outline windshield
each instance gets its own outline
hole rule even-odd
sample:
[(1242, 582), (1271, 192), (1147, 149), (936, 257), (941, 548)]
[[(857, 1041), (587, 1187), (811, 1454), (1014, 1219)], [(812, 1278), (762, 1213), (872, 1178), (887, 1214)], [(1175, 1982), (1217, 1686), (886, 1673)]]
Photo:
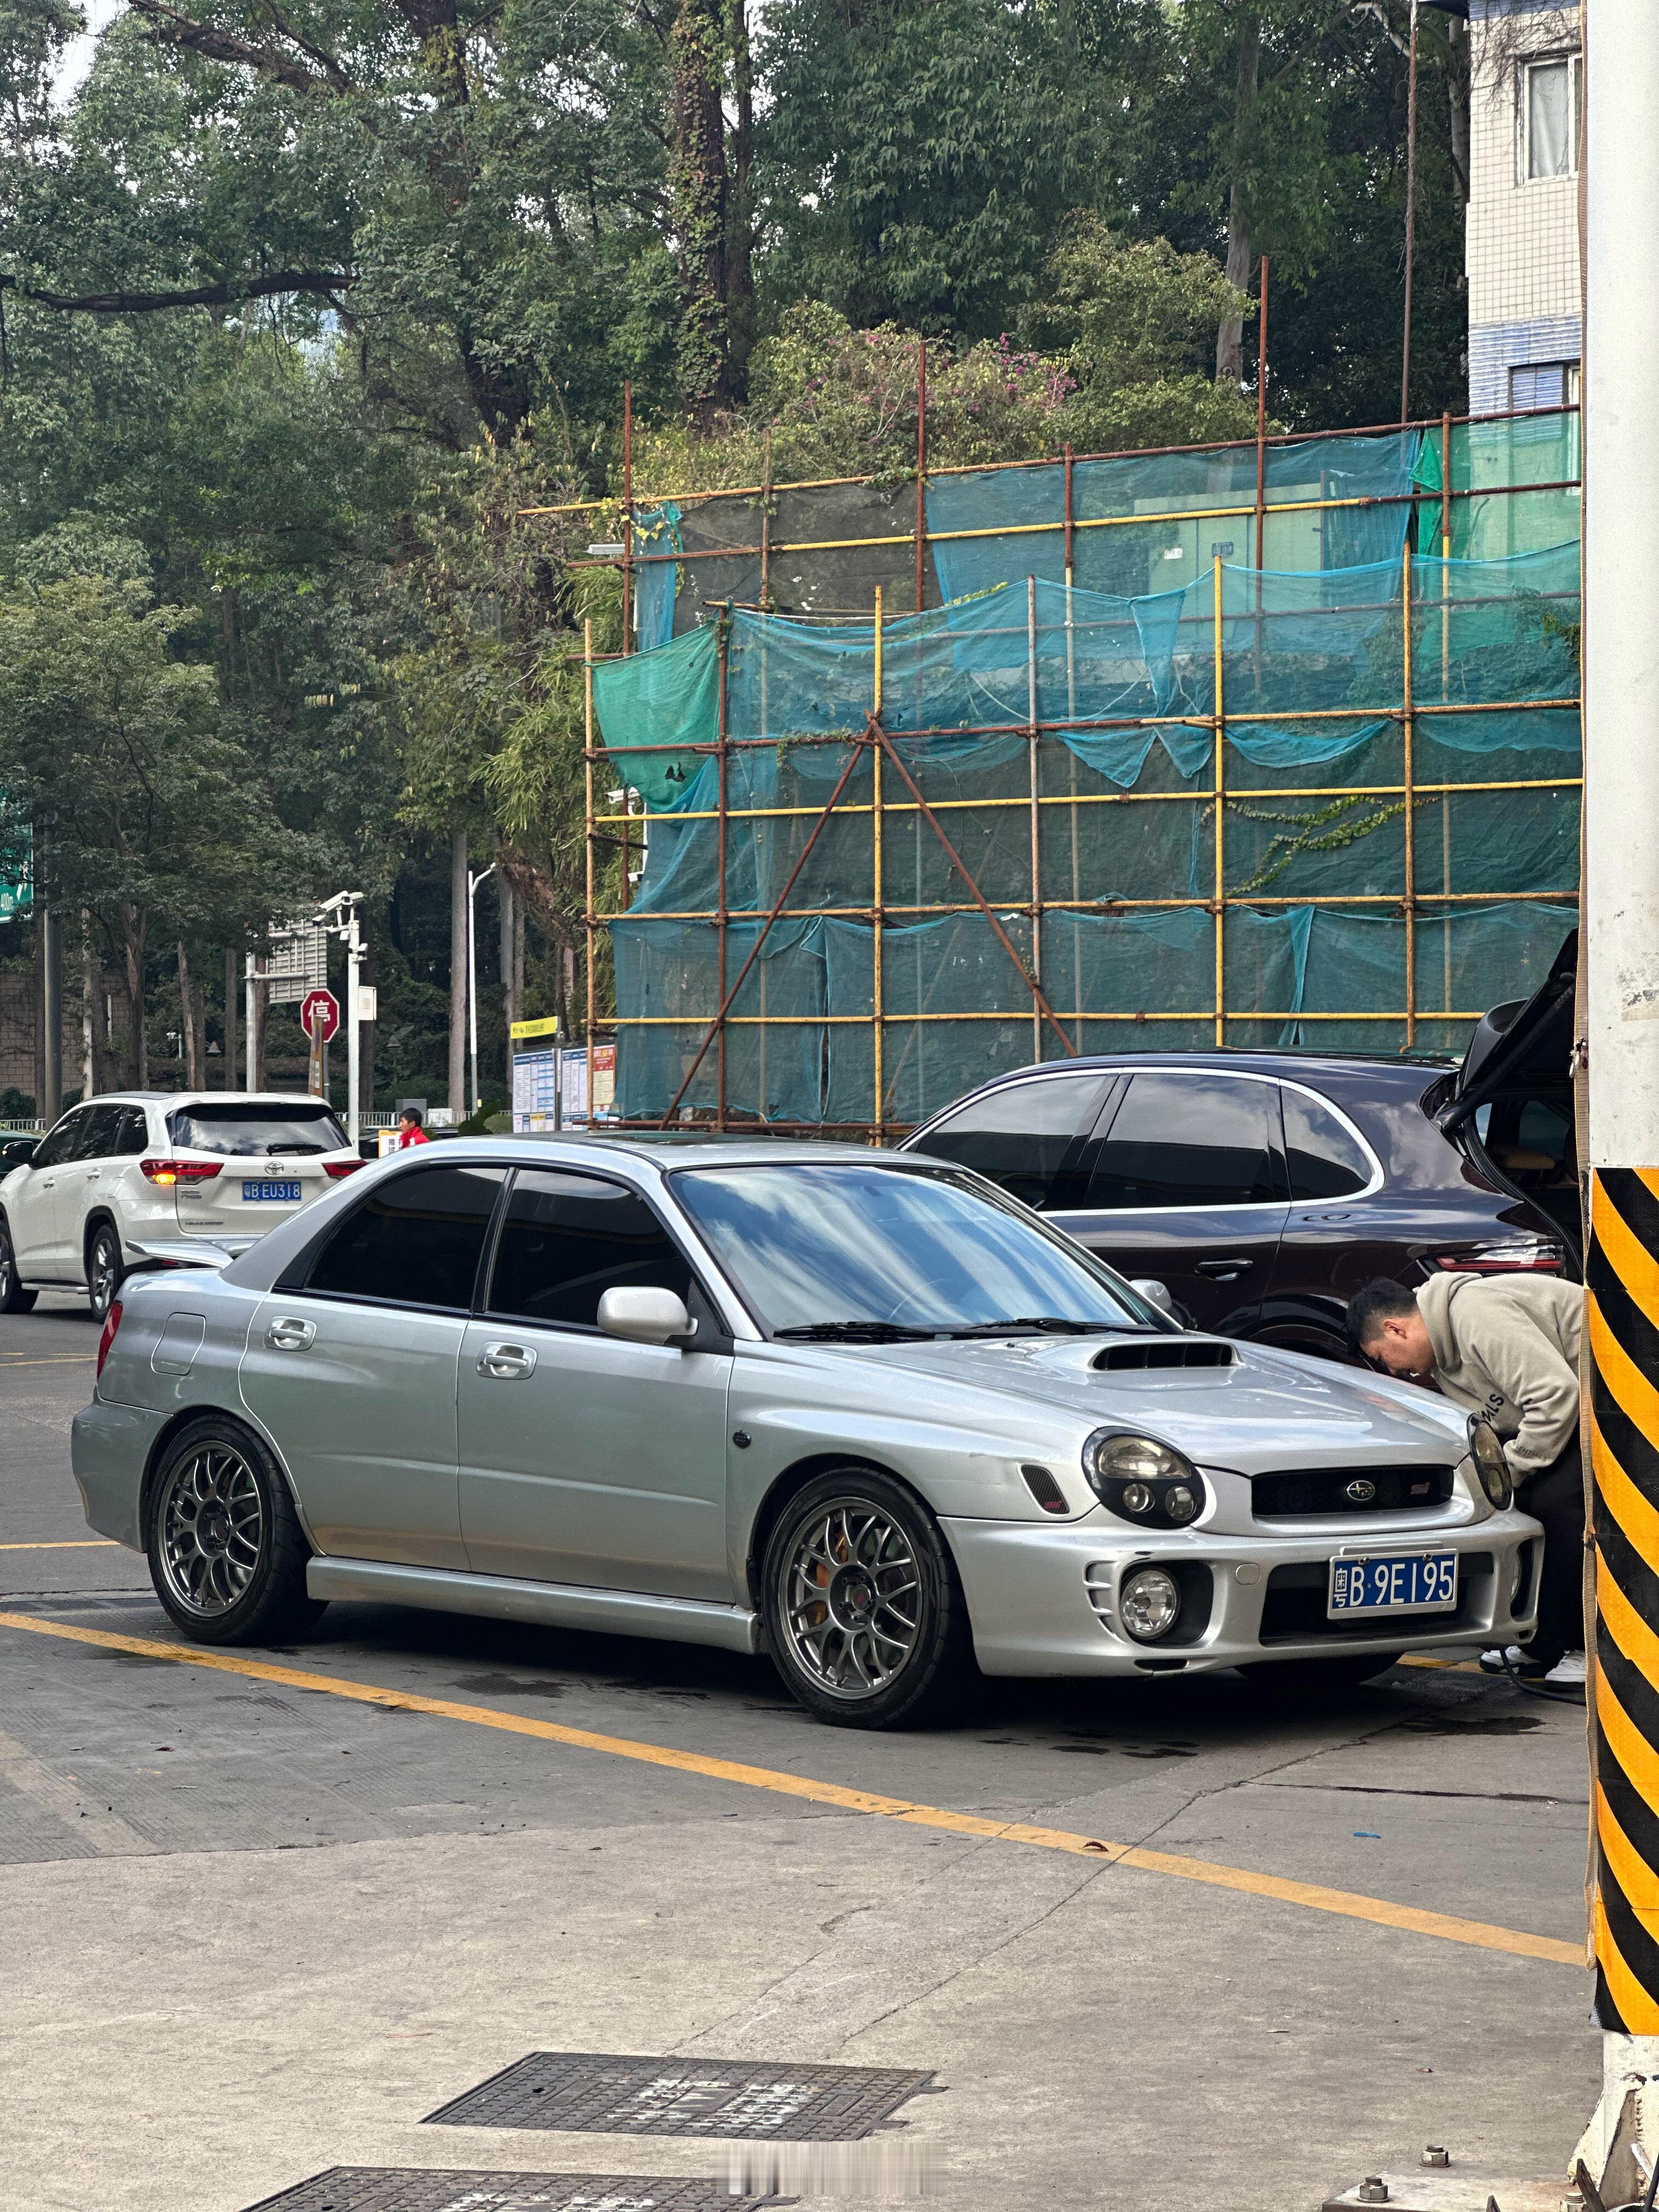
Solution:
[(758, 1317), (774, 1334), (890, 1337), (976, 1331), (1008, 1322), (1036, 1329), (1136, 1330), (1163, 1326), (1130, 1291), (1082, 1252), (1065, 1246), (1036, 1223), (946, 1173), (850, 1164), (681, 1170), (672, 1179), (677, 1194)]
[(271, 1154), (316, 1154), (346, 1148), (349, 1141), (342, 1126), (327, 1107), (296, 1100), (292, 1105), (259, 1103), (214, 1104), (204, 1101), (172, 1112), (167, 1118), (171, 1141), (180, 1148), (231, 1157), (263, 1156)]

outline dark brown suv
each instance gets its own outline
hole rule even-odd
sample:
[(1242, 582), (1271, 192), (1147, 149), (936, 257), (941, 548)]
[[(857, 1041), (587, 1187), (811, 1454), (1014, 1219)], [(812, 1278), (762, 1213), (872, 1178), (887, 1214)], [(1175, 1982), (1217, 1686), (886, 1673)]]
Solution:
[(1047, 1214), (1126, 1276), (1156, 1279), (1200, 1328), (1346, 1359), (1346, 1301), (1362, 1283), (1382, 1273), (1413, 1285), (1440, 1268), (1580, 1276), (1579, 1198), (1569, 1069), (1577, 938), (1572, 938), (1532, 1000), (1497, 1007), (1482, 1020), (1463, 1061), (1291, 1052), (1115, 1054), (1048, 1064), (1002, 1077), (954, 1103), (908, 1136), (902, 1147), (970, 1165)]

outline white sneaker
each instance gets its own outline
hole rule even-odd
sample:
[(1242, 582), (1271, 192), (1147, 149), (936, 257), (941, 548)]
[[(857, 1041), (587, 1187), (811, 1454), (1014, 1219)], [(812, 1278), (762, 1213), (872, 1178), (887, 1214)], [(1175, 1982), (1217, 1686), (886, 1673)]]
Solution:
[(1547, 1685), (1557, 1686), (1583, 1686), (1587, 1680), (1587, 1663), (1585, 1651), (1569, 1651), (1543, 1678)]
[(1480, 1655), (1479, 1663), (1481, 1670), (1494, 1675), (1510, 1674), (1522, 1680), (1534, 1680), (1540, 1679), (1544, 1671), (1519, 1645), (1510, 1644), (1505, 1647), (1491, 1649)]

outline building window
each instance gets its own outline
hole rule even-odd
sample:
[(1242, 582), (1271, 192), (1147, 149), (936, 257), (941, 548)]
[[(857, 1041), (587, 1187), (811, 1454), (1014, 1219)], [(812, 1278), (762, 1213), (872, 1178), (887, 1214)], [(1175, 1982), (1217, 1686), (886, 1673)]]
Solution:
[(1579, 395), (1579, 364), (1576, 362), (1530, 364), (1510, 368), (1510, 411), (1522, 412), (1577, 404)]
[(1521, 175), (1526, 182), (1577, 174), (1581, 59), (1575, 55), (1554, 57), (1523, 64), (1520, 77)]

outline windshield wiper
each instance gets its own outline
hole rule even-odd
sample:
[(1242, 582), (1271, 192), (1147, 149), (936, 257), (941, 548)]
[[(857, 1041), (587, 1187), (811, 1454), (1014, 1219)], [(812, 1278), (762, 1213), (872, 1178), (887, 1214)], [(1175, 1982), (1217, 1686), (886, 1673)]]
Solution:
[(880, 1321), (848, 1320), (815, 1323), (775, 1329), (774, 1340), (810, 1342), (843, 1341), (876, 1343), (933, 1340), (939, 1333), (933, 1329), (915, 1328)]
[(1048, 1316), (1011, 1318), (951, 1329), (945, 1333), (953, 1339), (1004, 1336), (1024, 1331), (1043, 1334), (1109, 1334), (1136, 1326), (1132, 1322), (1085, 1322)]
[(325, 1149), (324, 1146), (307, 1140), (276, 1140), (267, 1145), (264, 1149), (267, 1155), (289, 1153), (299, 1156), (318, 1156)]

